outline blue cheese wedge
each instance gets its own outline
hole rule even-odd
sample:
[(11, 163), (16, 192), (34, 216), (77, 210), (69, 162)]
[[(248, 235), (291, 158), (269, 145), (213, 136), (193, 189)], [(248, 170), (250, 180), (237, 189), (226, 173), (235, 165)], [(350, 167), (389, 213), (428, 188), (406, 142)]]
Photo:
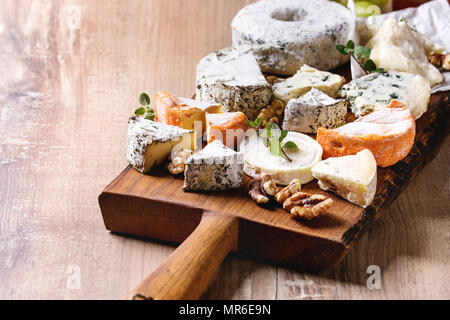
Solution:
[(331, 97), (335, 98), (339, 89), (345, 84), (345, 78), (339, 75), (333, 74), (329, 72), (321, 71), (306, 65), (303, 65), (295, 75), (280, 82), (274, 84), (273, 88), (275, 97), (287, 103), (291, 99), (296, 98), (308, 92), (312, 88), (318, 89)]
[(224, 112), (232, 112), (241, 111), (250, 119), (255, 119), (261, 110), (269, 104), (272, 94), (272, 88), (266, 80), (260, 70), (252, 51), (250, 47), (239, 47), (235, 48), (226, 48), (208, 55), (201, 60), (197, 66), (196, 86), (196, 99), (210, 103), (220, 103)]
[(145, 119), (141, 117), (134, 116), (129, 119), (127, 140), (126, 147), (126, 157), (129, 163), (138, 171), (142, 173), (147, 173), (155, 166), (167, 160), (173, 151), (178, 151), (184, 149), (188, 149), (195, 150), (195, 131), (182, 129), (178, 127), (164, 124)]
[(312, 168), (312, 175), (319, 180), (318, 184), (321, 189), (335, 193), (341, 196), (347, 200), (357, 205), (365, 208), (371, 204), (374, 198), (376, 192), (377, 176), (377, 171), (376, 162), (372, 154), (369, 150), (366, 149), (354, 155), (333, 158), (329, 158), (318, 163)]
[(322, 127), (324, 128), (331, 129), (339, 127), (345, 124), (345, 118), (347, 111), (347, 103), (344, 99), (336, 100), (328, 96), (324, 93), (314, 88), (312, 88), (309, 92), (296, 99), (291, 99), (286, 106), (284, 114), (283, 127), (284, 130), (294, 131), (306, 133), (317, 133), (318, 128)]
[(403, 72), (390, 71), (383, 73), (375, 73), (367, 75), (344, 85), (338, 93), (339, 97), (347, 99), (350, 103), (350, 107), (355, 116), (360, 117), (385, 107), (393, 100), (397, 100), (403, 103), (408, 107), (415, 119), (418, 119), (422, 114), (426, 112), (430, 98), (431, 92), (430, 84), (426, 79), (419, 75)]
[(185, 179), (183, 191), (215, 191), (231, 189), (239, 187), (242, 183), (242, 179), (244, 162), (244, 157), (242, 153), (233, 150), (225, 146), (217, 139), (210, 143), (202, 150), (194, 154), (188, 158), (185, 164)]

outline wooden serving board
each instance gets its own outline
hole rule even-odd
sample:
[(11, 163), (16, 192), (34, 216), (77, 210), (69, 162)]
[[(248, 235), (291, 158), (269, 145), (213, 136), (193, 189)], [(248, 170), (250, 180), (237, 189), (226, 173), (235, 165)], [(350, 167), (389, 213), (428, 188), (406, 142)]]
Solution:
[(199, 298), (217, 268), (228, 253), (234, 252), (240, 255), (311, 271), (323, 270), (339, 262), (348, 252), (368, 226), (380, 216), (382, 208), (396, 198), (421, 169), (436, 155), (448, 132), (449, 96), (449, 92), (432, 95), (428, 112), (417, 121), (416, 143), (410, 153), (404, 160), (389, 168), (378, 168), (378, 181), (376, 197), (370, 207), (363, 209), (335, 195), (322, 191), (315, 180), (302, 188), (305, 192), (325, 194), (333, 198), (334, 204), (328, 214), (311, 221), (296, 220), (277, 206), (265, 208), (259, 207), (248, 195), (250, 178), (245, 175), (243, 186), (236, 190), (220, 192), (188, 193), (182, 191), (183, 177), (172, 177), (165, 169), (155, 170), (149, 175), (142, 175), (129, 166), (106, 187), (98, 198), (106, 228), (114, 232), (179, 243), (184, 242), (163, 264), (128, 296), (134, 299), (194, 299)]

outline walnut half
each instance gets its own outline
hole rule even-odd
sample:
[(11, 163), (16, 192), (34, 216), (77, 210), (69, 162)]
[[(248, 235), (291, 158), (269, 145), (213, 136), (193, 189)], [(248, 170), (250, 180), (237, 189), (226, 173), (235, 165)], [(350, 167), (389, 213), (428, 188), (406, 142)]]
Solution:
[(307, 193), (302, 192), (298, 192), (286, 200), (283, 204), (283, 208), (293, 216), (310, 220), (321, 215), (325, 214), (332, 205), (333, 204), (333, 200), (322, 195), (317, 194), (311, 195)]
[(258, 118), (262, 118), (264, 121), (263, 125), (264, 127), (269, 123), (270, 123), (274, 122), (278, 124), (280, 121), (281, 116), (284, 110), (284, 104), (281, 100), (275, 99), (268, 106), (262, 110), (258, 116)]
[(186, 149), (182, 149), (184, 150), (179, 151), (176, 155), (172, 157), (171, 163), (169, 163), (167, 167), (170, 173), (174, 175), (180, 174), (180, 173), (184, 172), (185, 168), (185, 163), (187, 160), (192, 154), (192, 150)]

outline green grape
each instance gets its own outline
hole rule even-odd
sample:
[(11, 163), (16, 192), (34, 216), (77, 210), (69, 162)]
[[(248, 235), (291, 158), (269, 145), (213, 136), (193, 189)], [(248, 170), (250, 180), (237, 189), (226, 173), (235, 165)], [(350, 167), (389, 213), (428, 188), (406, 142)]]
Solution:
[(368, 1), (356, 1), (355, 4), (356, 15), (359, 17), (368, 17), (372, 15), (377, 15), (381, 14), (381, 10), (380, 7)]
[(348, 0), (331, 0), (333, 1), (341, 4), (346, 7), (347, 7)]
[(378, 5), (376, 6), (382, 7), (388, 3), (388, 0), (367, 0), (373, 4)]

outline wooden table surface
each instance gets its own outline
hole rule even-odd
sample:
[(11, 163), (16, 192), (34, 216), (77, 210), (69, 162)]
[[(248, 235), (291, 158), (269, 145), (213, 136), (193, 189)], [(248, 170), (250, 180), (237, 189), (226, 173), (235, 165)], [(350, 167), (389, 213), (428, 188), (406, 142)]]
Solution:
[[(145, 91), (152, 95), (161, 88), (182, 96), (191, 96), (194, 91), (195, 67), (200, 58), (214, 50), (231, 44), (230, 22), (238, 10), (251, 1), (239, 0), (165, 0), (143, 1), (2, 0), (0, 8), (0, 166), (0, 299), (121, 299), (174, 250), (174, 246), (113, 235), (105, 230), (96, 198), (105, 185), (120, 173), (127, 164), (124, 155), (127, 120), (137, 106), (139, 93)], [(450, 229), (449, 217), (450, 197), (449, 161), (450, 143), (447, 139), (437, 158), (431, 161), (396, 201), (386, 209), (383, 216), (361, 239), (345, 260), (333, 268), (318, 274), (305, 273), (233, 257), (227, 259), (218, 272), (204, 299), (219, 299), (449, 299)], [(366, 282), (369, 276), (367, 270), (370, 265), (379, 266), (381, 273), (381, 289), (368, 289)]]

